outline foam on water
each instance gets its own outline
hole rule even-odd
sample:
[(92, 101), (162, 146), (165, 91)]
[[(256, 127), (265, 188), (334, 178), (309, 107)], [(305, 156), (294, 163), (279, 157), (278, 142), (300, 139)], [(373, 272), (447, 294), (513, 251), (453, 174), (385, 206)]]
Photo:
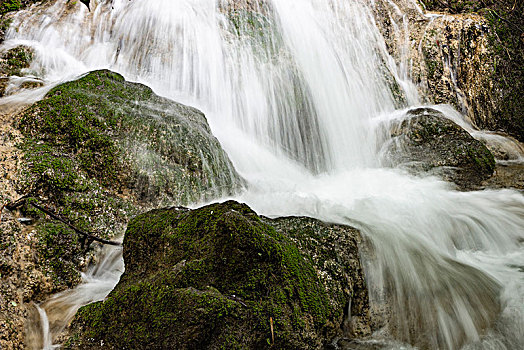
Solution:
[[(6, 47), (22, 44), (34, 47), (36, 58), (30, 67), (36, 76), (50, 84), (70, 79), (93, 69), (107, 68), (120, 72), (128, 79), (148, 84), (159, 94), (200, 108), (205, 112), (213, 131), (248, 184), (247, 190), (237, 198), (264, 215), (307, 215), (329, 221), (351, 224), (361, 229), (367, 243), (363, 256), (373, 304), (387, 306), (388, 330), (375, 336), (391, 337), (427, 348), (457, 348), (465, 344), (466, 349), (513, 349), (524, 342), (523, 327), (524, 197), (513, 190), (458, 193), (451, 185), (433, 177), (418, 178), (396, 169), (381, 168), (380, 149), (387, 136), (380, 127), (387, 119), (404, 117), (406, 109), (419, 103), (417, 90), (407, 78), (406, 61), (397, 66), (389, 54), (366, 1), (324, 0), (264, 0), (251, 7), (239, 6), (243, 1), (211, 0), (115, 0), (111, 1), (91, 0), (91, 13), (81, 5), (59, 1), (46, 8), (35, 7), (16, 16), (7, 35)], [(476, 136), (481, 135), (448, 106), (435, 106)], [(397, 100), (391, 91), (400, 89), (408, 98)], [(105, 293), (88, 297), (93, 301)], [(513, 158), (520, 161), (519, 150)]]

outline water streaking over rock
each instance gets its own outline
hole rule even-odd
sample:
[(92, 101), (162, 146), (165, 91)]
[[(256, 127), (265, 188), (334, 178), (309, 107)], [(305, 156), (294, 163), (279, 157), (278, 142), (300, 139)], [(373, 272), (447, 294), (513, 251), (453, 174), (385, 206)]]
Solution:
[(83, 283), (77, 287), (60, 293), (55, 295), (51, 298), (35, 308), (28, 323), (28, 328), (26, 340), (26, 346), (31, 349), (39, 349), (50, 350), (59, 347), (58, 345), (53, 345), (53, 339), (60, 334), (71, 321), (79, 308), (90, 303), (104, 299), (116, 285), (121, 275), (124, 271), (124, 266), (121, 247), (104, 246), (98, 254), (98, 260), (97, 264), (90, 267), (86, 272), (82, 274)]
[(110, 68), (133, 80), (147, 83), (158, 93), (198, 107), (204, 111), (214, 132), (239, 172), (248, 181), (249, 189), (239, 197), (260, 213), (268, 215), (307, 215), (329, 221), (352, 224), (360, 228), (367, 238), (366, 270), (375, 306), (386, 305), (387, 327), (377, 337), (391, 337), (425, 348), (447, 348), (513, 349), (524, 342), (522, 331), (524, 196), (514, 191), (456, 192), (450, 184), (433, 177), (419, 178), (397, 169), (382, 168), (379, 150), (384, 140), (380, 121), (400, 108), (419, 104), (415, 90), (399, 71), (389, 55), (365, 1), (319, 0), (269, 0), (250, 6), (238, 6), (234, 1), (194, 0), (116, 1), (91, 1), (91, 10), (59, 1), (47, 9), (33, 9), (34, 15), (19, 14), (8, 33), (6, 45), (23, 44), (33, 48), (36, 56), (31, 67), (48, 82), (64, 79), (97, 68)]

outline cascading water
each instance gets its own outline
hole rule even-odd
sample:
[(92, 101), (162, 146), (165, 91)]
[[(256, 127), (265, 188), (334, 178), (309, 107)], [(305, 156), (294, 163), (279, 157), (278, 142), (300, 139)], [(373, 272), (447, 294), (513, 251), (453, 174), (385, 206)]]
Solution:
[(27, 328), (26, 343), (27, 348), (32, 349), (40, 349), (49, 350), (59, 347), (53, 344), (53, 338), (60, 334), (70, 322), (80, 307), (96, 301), (104, 299), (115, 286), (124, 270), (124, 266), (121, 247), (110, 246), (106, 246), (100, 249), (98, 256), (98, 264), (90, 266), (86, 272), (82, 274), (83, 283), (75, 288), (56, 294), (40, 305), (35, 306), (35, 312), (30, 316)]
[[(468, 349), (514, 349), (524, 342), (523, 230), (524, 224), (524, 196), (512, 190), (457, 193), (450, 185), (435, 178), (415, 178), (398, 170), (381, 168), (379, 149), (384, 139), (380, 121), (402, 114), (394, 109), (419, 104), (416, 89), (397, 68), (386, 49), (366, 1), (328, 0), (261, 0), (257, 2), (226, 0), (123, 0), (91, 1), (91, 12), (79, 5), (59, 0), (46, 8), (35, 7), (16, 16), (8, 33), (5, 45), (23, 44), (35, 48), (36, 56), (31, 69), (49, 84), (69, 79), (92, 69), (107, 68), (120, 72), (128, 79), (146, 83), (158, 93), (204, 110), (214, 132), (249, 186), (239, 198), (264, 215), (308, 215), (329, 221), (352, 224), (362, 230), (370, 246), (369, 253), (364, 257), (373, 303), (387, 305), (390, 320), (386, 336), (427, 348), (457, 348), (463, 345)], [(392, 89), (404, 89), (405, 100), (397, 100)]]

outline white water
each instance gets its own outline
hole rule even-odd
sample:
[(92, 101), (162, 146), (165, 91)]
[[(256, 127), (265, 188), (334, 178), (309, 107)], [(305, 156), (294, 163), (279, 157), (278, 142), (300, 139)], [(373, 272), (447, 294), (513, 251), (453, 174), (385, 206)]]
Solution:
[(83, 283), (75, 288), (56, 294), (40, 305), (36, 306), (40, 320), (28, 323), (28, 330), (26, 338), (26, 346), (31, 349), (40, 349), (49, 350), (59, 347), (53, 344), (53, 338), (60, 334), (71, 321), (80, 307), (96, 301), (103, 300), (116, 285), (121, 275), (124, 271), (124, 265), (122, 255), (122, 248), (113, 246), (104, 246), (97, 254), (99, 260), (97, 264), (90, 266), (86, 272), (81, 274)]
[[(129, 0), (95, 1), (90, 12), (81, 5), (59, 1), (47, 9), (31, 9), (32, 15), (21, 13), (15, 18), (5, 45), (25, 44), (35, 48), (38, 55), (30, 69), (49, 84), (73, 78), (89, 70), (107, 68), (120, 72), (128, 79), (142, 82), (154, 88), (157, 93), (200, 108), (205, 112), (213, 131), (248, 184), (248, 190), (237, 198), (264, 215), (307, 215), (330, 221), (353, 224), (361, 229), (372, 248), (365, 260), (367, 277), (374, 303), (388, 302), (391, 308), (390, 334), (398, 339), (429, 348), (458, 348), (465, 342), (468, 349), (515, 349), (524, 342), (524, 294), (522, 266), (524, 262), (524, 196), (511, 190), (458, 193), (450, 185), (435, 178), (416, 178), (399, 170), (382, 168), (378, 151), (385, 138), (379, 122), (400, 115), (390, 89), (393, 81), (405, 90), (404, 108), (419, 104), (415, 87), (406, 79), (405, 64), (399, 70), (387, 54), (384, 43), (365, 1), (327, 0), (267, 0), (249, 20), (237, 14), (228, 18), (227, 1), (203, 0)], [(439, 106), (451, 118), (458, 118), (454, 113)]]

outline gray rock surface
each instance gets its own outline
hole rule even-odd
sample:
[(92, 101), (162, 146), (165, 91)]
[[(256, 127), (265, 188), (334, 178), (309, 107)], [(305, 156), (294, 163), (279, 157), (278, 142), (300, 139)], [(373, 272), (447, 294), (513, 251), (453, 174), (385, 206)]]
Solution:
[(448, 119), (439, 111), (429, 108), (417, 108), (407, 112), (408, 117), (399, 123), (395, 123), (392, 127), (391, 133), (393, 137), (385, 152), (385, 158), (387, 163), (392, 166), (399, 166), (408, 170), (413, 173), (429, 173), (441, 176), (445, 179), (456, 183), (460, 189), (472, 189), (479, 188), (482, 182), (492, 176), (495, 166), (495, 161), (493, 156), (483, 143), (473, 138), (468, 132), (452, 121)]

